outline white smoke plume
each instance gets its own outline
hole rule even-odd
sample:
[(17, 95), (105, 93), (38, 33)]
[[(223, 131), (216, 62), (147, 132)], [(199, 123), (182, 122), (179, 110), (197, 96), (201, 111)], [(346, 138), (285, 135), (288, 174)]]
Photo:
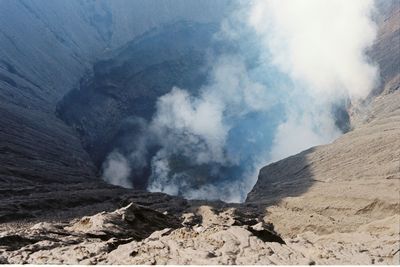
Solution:
[[(218, 58), (212, 69), (212, 83), (201, 89), (199, 97), (192, 97), (188, 91), (174, 87), (171, 92), (159, 98), (157, 105), (157, 111), (150, 125), (152, 135), (157, 137), (158, 143), (162, 145), (162, 149), (152, 161), (152, 179), (148, 189), (152, 191), (161, 191), (166, 193), (175, 194), (179, 193), (188, 198), (197, 198), (222, 199), (226, 201), (235, 202), (241, 201), (251, 186), (243, 185), (243, 181), (226, 181), (226, 186), (221, 184), (217, 186), (209, 184), (203, 185), (196, 189), (191, 188), (185, 179), (193, 179), (185, 173), (171, 174), (168, 160), (176, 154), (191, 159), (193, 165), (212, 164), (228, 167), (240, 163), (241, 153), (232, 154), (227, 151), (228, 133), (240, 118), (251, 112), (267, 111), (272, 105), (274, 98), (267, 88), (261, 84), (254, 81), (250, 78), (242, 59), (238, 56), (223, 55)], [(219, 170), (215, 170), (216, 176)]]
[(353, 99), (366, 97), (373, 87), (377, 77), (377, 68), (369, 62), (365, 54), (367, 48), (371, 46), (376, 36), (376, 26), (371, 18), (375, 3), (371, 0), (331, 0), (327, 1), (313, 0), (260, 0), (253, 3), (249, 17), (249, 22), (261, 37), (267, 49), (272, 56), (273, 63), (290, 76), (295, 82), (300, 83), (313, 94), (330, 98), (348, 94)]

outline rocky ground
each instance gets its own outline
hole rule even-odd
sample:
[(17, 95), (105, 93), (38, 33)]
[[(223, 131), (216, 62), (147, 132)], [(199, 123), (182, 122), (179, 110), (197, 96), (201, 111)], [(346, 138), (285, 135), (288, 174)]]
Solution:
[(157, 211), (131, 203), (127, 206), (112, 212), (105, 212), (64, 223), (42, 223), (20, 226), (17, 232), (14, 227), (3, 227), (0, 237), (0, 263), (23, 264), (29, 263), (40, 264), (44, 263), (61, 264), (344, 264), (394, 264), (399, 262), (398, 222), (400, 217), (396, 215), (360, 226), (355, 233), (338, 233), (318, 235), (314, 232), (308, 231), (292, 237), (280, 235), (274, 230), (274, 226), (254, 217), (244, 216), (236, 208), (217, 209), (207, 206), (201, 206), (194, 209), (189, 209), (179, 217)]

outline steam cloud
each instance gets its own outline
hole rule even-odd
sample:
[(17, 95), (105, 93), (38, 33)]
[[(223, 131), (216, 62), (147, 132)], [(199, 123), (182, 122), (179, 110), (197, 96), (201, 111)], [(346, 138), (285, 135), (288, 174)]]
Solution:
[(104, 169), (103, 175), (103, 179), (108, 182), (115, 185), (119, 185), (127, 188), (131, 188), (133, 186), (129, 180), (129, 176), (131, 171), (131, 168), (126, 158), (121, 154), (117, 152), (112, 152), (107, 158), (105, 163), (103, 167)]
[[(330, 142), (342, 134), (335, 122), (333, 108), (343, 101), (357, 101), (366, 97), (377, 81), (377, 69), (364, 54), (374, 40), (376, 28), (370, 17), (374, 7), (372, 0), (332, 0), (328, 1), (312, 0), (260, 0), (241, 6), (221, 24), (221, 29), (216, 38), (237, 42), (244, 52), (218, 55), (209, 70), (210, 82), (201, 88), (199, 95), (193, 96), (187, 89), (175, 87), (167, 94), (158, 99), (156, 112), (149, 123), (142, 126), (142, 133), (133, 151), (125, 157), (117, 151), (112, 152), (104, 165), (104, 176), (107, 181), (127, 187), (132, 186), (128, 179), (130, 171), (150, 166), (151, 172), (148, 189), (191, 198), (206, 199), (219, 199), (230, 202), (242, 202), (256, 181), (259, 168), (269, 162), (278, 160), (316, 145)], [(160, 147), (149, 162), (145, 161), (149, 146)]]

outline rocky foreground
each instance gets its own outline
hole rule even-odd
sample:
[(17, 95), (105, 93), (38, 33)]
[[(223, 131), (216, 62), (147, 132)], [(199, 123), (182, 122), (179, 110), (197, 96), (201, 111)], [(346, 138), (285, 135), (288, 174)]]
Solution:
[(244, 216), (235, 208), (217, 210), (209, 206), (202, 206), (182, 214), (181, 218), (140, 206), (132, 204), (112, 212), (105, 212), (64, 223), (38, 223), (32, 226), (25, 225), (17, 231), (13, 229), (4, 230), (0, 237), (0, 263), (23, 264), (29, 263), (34, 264), (202, 264), (371, 264), (394, 264), (399, 262), (398, 222), (400, 217), (396, 215), (361, 226), (357, 229), (357, 233), (341, 233), (318, 235), (312, 232), (306, 232), (293, 237), (280, 236), (274, 229), (272, 224), (265, 223), (262, 219)]

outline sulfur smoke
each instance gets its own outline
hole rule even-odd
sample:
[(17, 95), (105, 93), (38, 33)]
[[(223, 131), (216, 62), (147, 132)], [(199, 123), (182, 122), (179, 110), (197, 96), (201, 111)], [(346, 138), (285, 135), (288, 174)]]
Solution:
[[(216, 55), (209, 69), (209, 82), (202, 86), (198, 94), (192, 95), (188, 89), (175, 87), (167, 94), (159, 98), (156, 104), (157, 109), (151, 121), (140, 123), (142, 135), (136, 139), (133, 152), (124, 156), (117, 151), (112, 152), (104, 165), (103, 177), (112, 183), (130, 188), (129, 173), (134, 170), (147, 167), (151, 169), (148, 190), (183, 196), (187, 198), (216, 199), (232, 202), (242, 202), (256, 181), (259, 168), (270, 162), (278, 160), (313, 146), (330, 142), (342, 133), (334, 113), (335, 107), (364, 99), (377, 83), (377, 69), (364, 54), (372, 44), (376, 33), (376, 27), (371, 18), (374, 7), (373, 1), (363, 0), (331, 0), (327, 1), (313, 0), (262, 0), (241, 4), (230, 16), (221, 23), (220, 31), (214, 35), (216, 39), (238, 44), (239, 49), (235, 53), (229, 52)], [(148, 160), (144, 160), (155, 147), (155, 152)]]

